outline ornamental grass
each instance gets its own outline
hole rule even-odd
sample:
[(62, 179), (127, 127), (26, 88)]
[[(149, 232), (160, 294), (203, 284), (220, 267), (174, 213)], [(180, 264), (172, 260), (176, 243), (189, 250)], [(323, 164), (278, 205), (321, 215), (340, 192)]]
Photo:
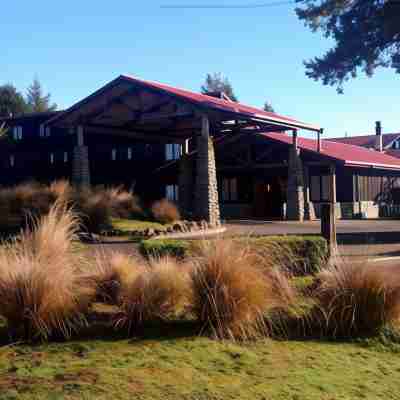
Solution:
[(33, 221), (33, 228), (25, 230), (21, 236), (6, 244), (0, 248), (0, 314), (7, 322), (10, 334), (15, 337), (27, 340), (46, 340), (55, 335), (67, 338), (87, 322), (85, 318), (93, 292), (93, 287), (84, 282), (79, 271), (83, 261), (73, 249), (72, 242), (78, 227), (78, 218), (62, 204), (56, 202), (47, 215)]
[(294, 300), (295, 293), (289, 282), (288, 277), (285, 273), (275, 266), (266, 266), (262, 257), (249, 246), (233, 240), (226, 239), (206, 242), (203, 243), (195, 260), (195, 267), (192, 274), (193, 292), (193, 313), (205, 331), (210, 332), (213, 337), (220, 339), (247, 340), (272, 335), (274, 322), (273, 315), (282, 314)]

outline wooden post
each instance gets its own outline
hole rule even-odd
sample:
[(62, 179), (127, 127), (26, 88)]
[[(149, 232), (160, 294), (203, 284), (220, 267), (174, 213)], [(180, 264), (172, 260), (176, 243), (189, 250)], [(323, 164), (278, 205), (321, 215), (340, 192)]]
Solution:
[(330, 167), (329, 184), (329, 193), (330, 195), (329, 202), (322, 204), (321, 213), (321, 235), (327, 240), (329, 248), (329, 254), (331, 257), (337, 254), (337, 241), (336, 218), (336, 177), (335, 166), (333, 163)]

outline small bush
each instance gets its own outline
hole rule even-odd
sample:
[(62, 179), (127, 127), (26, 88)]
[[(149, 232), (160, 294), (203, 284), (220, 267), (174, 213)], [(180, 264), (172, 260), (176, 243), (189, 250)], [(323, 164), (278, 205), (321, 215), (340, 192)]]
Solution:
[(398, 280), (381, 270), (363, 265), (348, 265), (342, 262), (329, 267), (318, 275), (318, 283), (314, 291), (314, 297), (318, 305), (313, 309), (312, 316), (313, 328), (320, 332), (320, 334), (335, 338), (344, 338), (376, 335), (387, 325), (393, 324), (400, 316), (400, 286)]
[(181, 217), (178, 209), (175, 204), (171, 202), (166, 199), (162, 199), (153, 203), (151, 210), (153, 216), (155, 220), (159, 222), (164, 224), (169, 223), (180, 220)]
[(96, 301), (114, 305), (119, 303), (121, 291), (129, 285), (142, 270), (139, 264), (139, 260), (122, 253), (117, 252), (107, 255), (100, 252), (95, 255), (93, 264), (88, 272), (86, 278), (93, 283), (96, 289)]
[(328, 257), (328, 247), (325, 239), (318, 236), (271, 236), (252, 239), (249, 242), (257, 248), (266, 250), (270, 257), (277, 263), (286, 269), (292, 274), (296, 276), (303, 276), (318, 273), (326, 264)]
[(181, 259), (189, 255), (190, 251), (190, 244), (188, 241), (168, 239), (160, 239), (154, 240), (150, 239), (141, 241), (139, 248), (141, 254), (146, 257), (159, 257), (170, 256)]
[(285, 309), (293, 299), (294, 293), (286, 277), (279, 269), (265, 269), (262, 265), (262, 259), (248, 246), (240, 245), (236, 242), (231, 240), (219, 240), (210, 242), (204, 242), (197, 259), (195, 259), (196, 267), (193, 271), (192, 277), (193, 285), (193, 312), (204, 329), (208, 330), (217, 338), (224, 339), (224, 338), (241, 340), (252, 339), (271, 333), (273, 319), (267, 319), (268, 314)]
[(20, 336), (26, 339), (38, 339), (47, 340), (51, 335), (58, 334), (67, 337), (84, 322), (90, 298), (93, 294), (92, 287), (84, 284), (78, 271), (78, 266), (83, 262), (77, 254), (72, 249), (72, 241), (77, 228), (77, 218), (57, 202), (50, 210), (49, 214), (35, 222), (33, 231), (26, 230), (20, 238), (3, 246), (0, 251), (0, 314), (5, 318), (10, 329), (16, 336)]
[(122, 291), (120, 308), (121, 312), (115, 322), (116, 327), (127, 329), (131, 335), (141, 329), (146, 322), (153, 322), (161, 320), (166, 320), (175, 315), (184, 308), (187, 303), (190, 296), (190, 288), (188, 276), (179, 264), (172, 258), (151, 259), (150, 265), (144, 265), (140, 274)]

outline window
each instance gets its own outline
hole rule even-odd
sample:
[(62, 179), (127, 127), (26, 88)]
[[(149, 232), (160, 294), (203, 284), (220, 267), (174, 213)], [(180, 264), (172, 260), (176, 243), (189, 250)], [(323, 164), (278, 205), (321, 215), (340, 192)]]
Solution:
[(179, 193), (178, 195), (179, 190), (178, 185), (167, 185), (166, 188), (166, 198), (170, 201), (172, 201), (177, 202), (178, 201)]
[(50, 153), (50, 163), (53, 164), (54, 164), (54, 153)]
[(45, 130), (45, 135), (46, 137), (50, 137), (51, 133), (51, 129), (50, 127), (46, 127)]
[(64, 152), (63, 155), (63, 159), (64, 163), (67, 163), (68, 161), (68, 152)]
[(112, 161), (115, 161), (117, 158), (117, 151), (116, 149), (112, 149), (111, 153), (111, 157)]
[(172, 160), (176, 160), (180, 158), (181, 154), (181, 146), (182, 145), (173, 143), (174, 144), (166, 144), (165, 151), (165, 156), (167, 161)]
[(222, 181), (222, 186), (221, 199), (223, 202), (236, 201), (238, 200), (237, 182), (237, 178), (224, 178)]
[(40, 137), (44, 137), (45, 135), (45, 129), (43, 124), (41, 124), (39, 130), (39, 135)]
[(132, 148), (130, 147), (128, 147), (127, 152), (127, 158), (128, 160), (132, 160)]
[(20, 140), (22, 140), (22, 127), (20, 126), (15, 126), (13, 129), (13, 138), (15, 141)]
[(15, 157), (14, 155), (10, 155), (9, 160), (10, 167), (14, 167), (15, 165)]

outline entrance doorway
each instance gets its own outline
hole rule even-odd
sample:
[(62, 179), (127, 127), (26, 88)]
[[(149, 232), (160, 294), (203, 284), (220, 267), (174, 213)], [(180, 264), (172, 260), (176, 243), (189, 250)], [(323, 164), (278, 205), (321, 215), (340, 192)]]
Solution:
[(267, 177), (255, 182), (254, 191), (254, 217), (262, 219), (283, 219), (283, 205), (285, 201), (285, 181), (279, 177)]

